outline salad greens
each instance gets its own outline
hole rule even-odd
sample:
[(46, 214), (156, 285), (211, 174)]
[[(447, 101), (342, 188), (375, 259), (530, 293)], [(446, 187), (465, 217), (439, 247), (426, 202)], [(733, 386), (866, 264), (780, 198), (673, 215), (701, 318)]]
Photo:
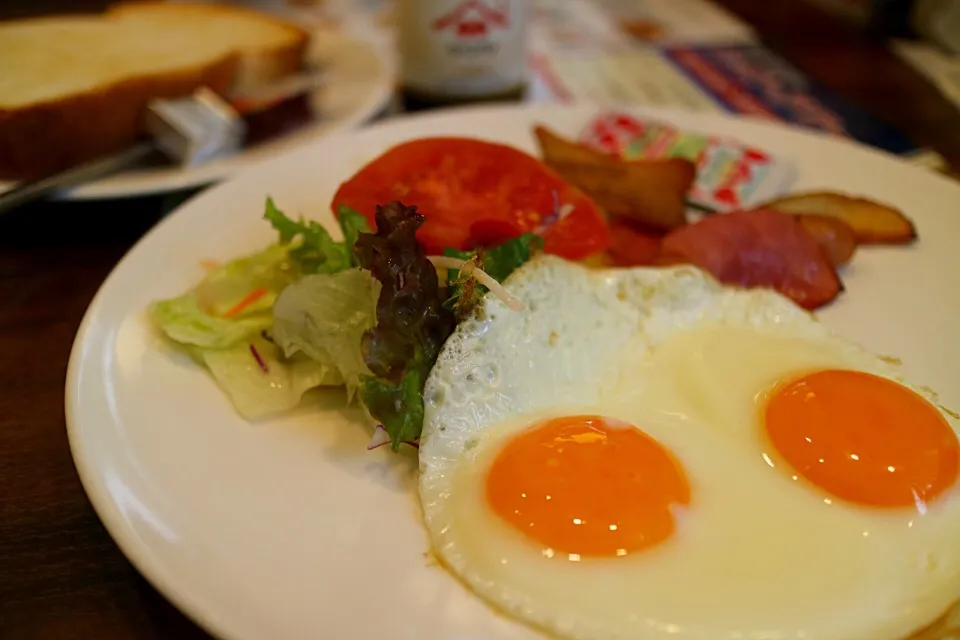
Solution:
[[(265, 217), (279, 233), (279, 242), (255, 254), (231, 261), (210, 271), (200, 284), (181, 296), (155, 302), (149, 309), (150, 318), (165, 336), (186, 350), (196, 361), (205, 366), (242, 416), (247, 419), (256, 419), (289, 410), (296, 406), (305, 390), (319, 386), (339, 386), (356, 373), (330, 358), (312, 358), (309, 353), (295, 354), (296, 349), (284, 350), (290, 345), (275, 346), (269, 334), (275, 330), (275, 306), (291, 286), (337, 270), (350, 269), (359, 274), (351, 265), (356, 260), (346, 242), (336, 242), (322, 226), (315, 222), (294, 221), (286, 216), (268, 198)], [(363, 215), (345, 208), (340, 213), (341, 224), (351, 233), (368, 228)], [(350, 324), (355, 310), (341, 304), (326, 314), (325, 321), (335, 324)], [(357, 337), (345, 335), (342, 343), (358, 353)], [(376, 296), (371, 290), (367, 300), (371, 324)]]
[(249, 342), (222, 349), (205, 349), (194, 355), (200, 363), (206, 366), (217, 383), (229, 398), (239, 414), (245, 418), (252, 420), (290, 410), (298, 405), (304, 392), (317, 386), (338, 386), (343, 384), (343, 379), (337, 369), (301, 355), (291, 358), (285, 358), (279, 349), (260, 335)]
[(239, 343), (271, 326), (272, 322), (271, 308), (278, 294), (297, 278), (289, 262), (287, 248), (278, 244), (251, 256), (234, 260), (211, 271), (198, 286), (179, 297), (155, 302), (150, 309), (151, 316), (169, 338), (179, 343), (205, 348), (225, 348)]
[(371, 374), (361, 353), (361, 340), (365, 333), (376, 325), (377, 302), (380, 297), (381, 284), (366, 271), (351, 268), (335, 274), (318, 274), (307, 276), (282, 292), (273, 308), (273, 339), (287, 357), (300, 353), (338, 372), (351, 398), (361, 383), (361, 378)]
[[(529, 260), (534, 254), (543, 249), (543, 238), (533, 233), (525, 233), (492, 248), (467, 251), (445, 248), (444, 255), (471, 262), (484, 271), (495, 280), (502, 282), (517, 268)], [(460, 270), (448, 269), (447, 282), (449, 297), (445, 305), (448, 309), (453, 309), (459, 319), (469, 315), (487, 289), (469, 276), (461, 276)]]
[(443, 305), (436, 268), (427, 258), (424, 248), (416, 239), (416, 232), (426, 219), (414, 208), (394, 202), (376, 209), (376, 234), (360, 234), (355, 249), (362, 267), (369, 270), (382, 285), (376, 312), (376, 325), (364, 334), (361, 343), (363, 358), (373, 374), (364, 379), (360, 397), (369, 413), (385, 427), (396, 450), (402, 441), (414, 441), (420, 436), (424, 409), (422, 395), (423, 386), (443, 344), (456, 327), (453, 316)]
[(316, 221), (294, 221), (277, 209), (271, 198), (267, 198), (264, 218), (269, 221), (280, 236), (280, 244), (290, 246), (289, 257), (304, 274), (327, 273), (336, 273), (357, 264), (352, 252), (358, 233), (370, 231), (365, 218), (359, 213), (343, 205), (338, 211), (338, 221), (345, 239), (341, 241), (335, 241), (325, 227)]
[[(441, 287), (436, 268), (415, 236), (425, 219), (415, 208), (395, 202), (376, 208), (376, 232), (371, 231), (365, 216), (345, 206), (336, 212), (343, 240), (335, 240), (319, 222), (288, 218), (268, 197), (264, 217), (278, 233), (278, 242), (253, 255), (233, 260), (210, 271), (200, 284), (180, 296), (155, 302), (148, 310), (152, 321), (164, 335), (206, 367), (242, 416), (252, 420), (296, 407), (305, 391), (318, 386), (346, 386), (350, 399), (357, 395), (369, 414), (385, 428), (395, 450), (404, 442), (416, 443), (420, 435), (424, 412), (422, 393), (426, 378), (458, 318), (469, 312), (486, 289), (458, 270), (448, 270), (446, 288)], [(447, 250), (445, 255), (472, 262), (500, 281), (542, 248), (540, 236), (526, 234), (479, 253)]]

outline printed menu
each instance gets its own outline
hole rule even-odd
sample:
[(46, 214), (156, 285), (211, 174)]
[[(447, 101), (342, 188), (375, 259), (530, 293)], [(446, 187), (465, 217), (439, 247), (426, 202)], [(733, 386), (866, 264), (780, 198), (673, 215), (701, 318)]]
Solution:
[[(531, 85), (527, 100), (534, 102), (564, 102), (587, 101), (601, 104), (670, 107), (707, 112), (740, 114), (791, 124), (845, 137), (888, 151), (933, 169), (945, 169), (946, 161), (933, 151), (919, 148), (895, 128), (844, 100), (765, 47), (749, 25), (708, 0), (535, 0), (530, 37)], [(388, 0), (324, 0), (320, 2), (282, 0), (286, 11), (306, 20), (335, 22), (375, 40), (388, 51), (392, 42), (392, 3)]]

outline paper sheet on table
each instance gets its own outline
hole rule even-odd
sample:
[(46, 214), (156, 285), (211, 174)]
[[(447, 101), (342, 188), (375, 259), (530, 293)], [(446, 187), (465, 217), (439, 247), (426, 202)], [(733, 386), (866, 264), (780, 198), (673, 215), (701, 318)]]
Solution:
[[(707, 0), (535, 0), (531, 31), (531, 87), (527, 99), (536, 102), (588, 101), (593, 103), (669, 107), (706, 112), (725, 112), (771, 119), (855, 139), (935, 170), (947, 166), (942, 157), (929, 149), (921, 149), (890, 126), (839, 98), (761, 45), (752, 27)], [(389, 48), (393, 40), (392, 2), (385, 0), (326, 0), (299, 8), (288, 0), (273, 0), (314, 20), (334, 20), (353, 31), (364, 33)], [(960, 93), (960, 69), (953, 75), (938, 71), (939, 82), (952, 82)]]
[(592, 4), (611, 19), (620, 30), (639, 43), (656, 44), (668, 44), (691, 43), (700, 44), (715, 43), (749, 42), (757, 40), (754, 30), (749, 25), (720, 7), (707, 0), (594, 0)]
[[(534, 82), (530, 97), (536, 101), (589, 101), (604, 104), (630, 104), (732, 113), (784, 122), (858, 140), (935, 170), (947, 166), (941, 155), (920, 148), (894, 128), (846, 102), (755, 41), (753, 31), (723, 11), (704, 9), (704, 0), (597, 0), (539, 0), (534, 30), (532, 64)], [(657, 28), (637, 35), (635, 22), (630, 33), (624, 31), (624, 16), (661, 16)]]

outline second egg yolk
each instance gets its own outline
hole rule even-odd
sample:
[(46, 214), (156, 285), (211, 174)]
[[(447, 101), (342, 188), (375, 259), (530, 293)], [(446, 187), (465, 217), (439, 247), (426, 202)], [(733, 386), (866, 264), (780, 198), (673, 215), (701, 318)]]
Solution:
[(663, 446), (636, 428), (598, 416), (583, 415), (558, 418), (544, 422), (516, 436), (499, 451), (488, 471), (485, 488), (488, 505), (502, 519), (542, 547), (545, 555), (563, 554), (570, 559), (623, 556), (655, 545), (669, 538), (675, 527), (673, 509), (690, 503), (690, 489), (683, 470)]
[(957, 480), (960, 451), (957, 436), (938, 409), (917, 393), (889, 379), (857, 371), (824, 369), (777, 386), (765, 405), (764, 426), (771, 442), (783, 459), (808, 481), (835, 497), (857, 504), (875, 507), (915, 507), (922, 511), (926, 504), (949, 489)]

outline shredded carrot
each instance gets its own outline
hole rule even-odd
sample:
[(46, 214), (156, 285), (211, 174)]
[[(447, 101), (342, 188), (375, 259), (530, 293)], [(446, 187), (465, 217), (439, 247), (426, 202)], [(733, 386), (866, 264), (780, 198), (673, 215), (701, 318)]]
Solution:
[(254, 303), (266, 294), (267, 290), (263, 288), (259, 288), (250, 293), (234, 306), (224, 313), (222, 317), (229, 318), (236, 316), (243, 312), (248, 307)]
[(222, 263), (212, 260), (200, 260), (199, 265), (206, 271), (212, 271), (220, 267)]

